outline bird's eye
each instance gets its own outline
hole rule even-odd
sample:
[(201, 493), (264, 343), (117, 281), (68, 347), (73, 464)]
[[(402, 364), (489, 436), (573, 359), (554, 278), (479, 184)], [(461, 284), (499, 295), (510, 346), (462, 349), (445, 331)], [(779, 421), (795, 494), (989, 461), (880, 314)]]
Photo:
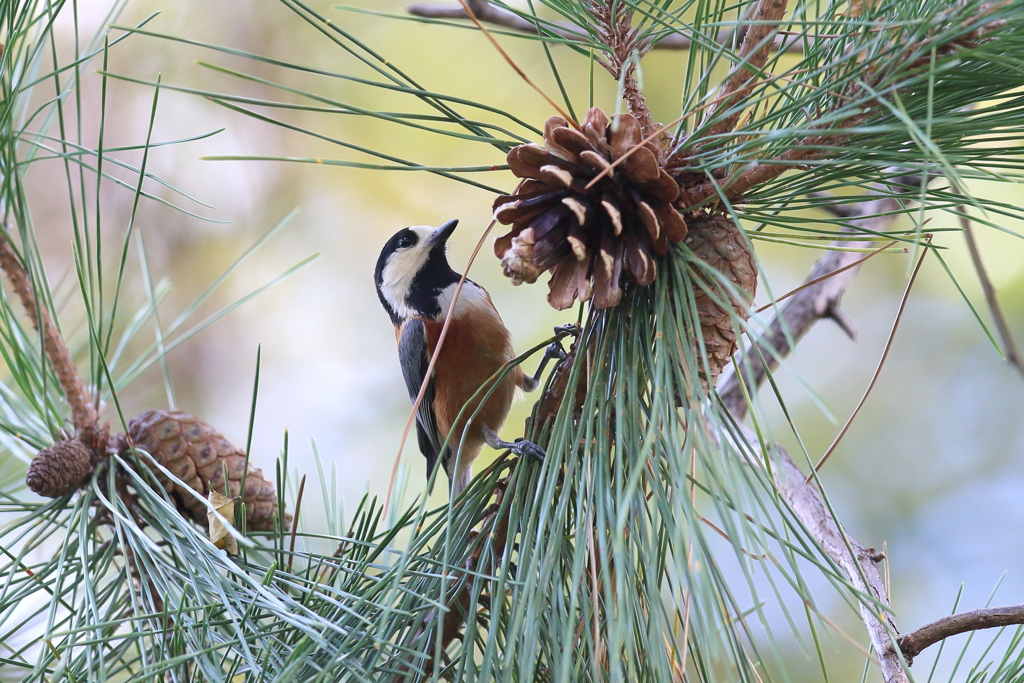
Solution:
[(399, 238), (396, 246), (399, 248), (407, 248), (413, 246), (414, 242), (413, 238), (407, 235)]

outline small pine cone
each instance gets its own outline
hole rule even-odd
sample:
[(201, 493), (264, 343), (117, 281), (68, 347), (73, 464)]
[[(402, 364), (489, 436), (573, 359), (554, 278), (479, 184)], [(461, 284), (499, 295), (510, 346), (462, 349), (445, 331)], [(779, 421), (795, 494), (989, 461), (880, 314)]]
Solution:
[[(148, 410), (129, 423), (129, 434), (135, 446), (146, 451), (205, 500), (212, 489), (222, 493), (227, 489), (229, 497), (239, 497), (243, 478), (245, 476), (245, 491), (242, 498), (246, 505), (247, 526), (249, 530), (272, 530), (278, 510), (277, 497), (273, 485), (265, 479), (259, 468), (249, 468), (247, 476), (245, 452), (233, 445), (211, 426), (188, 413), (180, 410)], [(179, 510), (201, 525), (206, 525), (208, 508), (192, 493), (184, 490), (159, 471), (154, 470), (154, 474), (178, 504)]]
[[(697, 257), (724, 275), (730, 282), (747, 295), (742, 301), (733, 300), (734, 314), (746, 320), (749, 314), (749, 308), (756, 291), (758, 273), (756, 264), (741, 230), (727, 215), (704, 215), (688, 220), (689, 231), (685, 243)], [(723, 309), (699, 286), (694, 286), (694, 293), (711, 374), (710, 386), (713, 385), (737, 348), (736, 331), (731, 313)], [(730, 297), (721, 282), (695, 269), (692, 276), (701, 279), (720, 301)]]
[[(653, 255), (665, 255), (669, 242), (679, 242), (686, 234), (686, 222), (672, 205), (679, 193), (679, 186), (661, 166), (661, 151), (653, 141), (642, 144), (641, 124), (631, 114), (620, 114), (613, 125), (599, 108), (588, 110), (581, 131), (571, 128), (563, 117), (551, 116), (545, 124), (544, 145), (527, 144), (512, 148), (507, 157), (512, 172), (524, 181), (513, 195), (500, 195), (494, 202), (494, 219), (513, 228), (495, 241), (495, 253), (501, 260), (505, 274), (516, 284), (535, 282), (543, 272), (550, 271), (548, 304), (561, 311), (576, 302), (590, 300), (597, 309), (618, 305), (622, 297), (621, 280), (627, 275), (644, 287), (651, 284), (657, 275)], [(623, 157), (622, 163), (609, 171), (610, 165)], [(590, 185), (604, 170), (608, 173)]]
[(42, 496), (56, 498), (72, 493), (84, 483), (92, 468), (92, 457), (88, 448), (76, 438), (60, 441), (49, 447), (42, 449), (31, 462), (26, 478), (26, 482), (30, 490)]

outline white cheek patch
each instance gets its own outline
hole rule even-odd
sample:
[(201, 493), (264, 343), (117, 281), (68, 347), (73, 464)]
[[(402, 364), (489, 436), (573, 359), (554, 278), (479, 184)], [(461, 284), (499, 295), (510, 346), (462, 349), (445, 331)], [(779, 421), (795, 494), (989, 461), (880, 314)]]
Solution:
[(412, 317), (415, 313), (411, 308), (404, 304), (404, 300), (398, 299), (389, 294), (387, 290), (382, 287), (385, 298), (398, 317), (402, 319), (406, 319)]
[(418, 243), (414, 246), (401, 251), (397, 251), (390, 256), (383, 270), (382, 277), (381, 291), (389, 304), (400, 317), (407, 318), (416, 313), (405, 303), (415, 277), (429, 256), (430, 251), (422, 246), (436, 229), (426, 226), (414, 226), (409, 229), (413, 231), (418, 235)]
[(411, 309), (406, 305), (406, 300), (413, 281), (429, 254), (426, 250), (412, 248), (405, 251), (395, 253), (390, 256), (382, 274), (381, 290), (385, 298), (395, 311), (402, 317), (409, 317), (412, 313)]

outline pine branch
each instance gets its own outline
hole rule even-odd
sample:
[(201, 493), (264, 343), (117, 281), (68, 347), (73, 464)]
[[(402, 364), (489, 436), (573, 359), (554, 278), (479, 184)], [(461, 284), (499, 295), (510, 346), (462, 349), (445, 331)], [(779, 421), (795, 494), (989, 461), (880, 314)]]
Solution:
[[(856, 335), (853, 326), (839, 306), (845, 291), (859, 270), (859, 266), (847, 267), (863, 257), (856, 250), (873, 246), (874, 242), (868, 240), (851, 242), (846, 240), (834, 242), (834, 246), (843, 246), (844, 250), (829, 251), (815, 264), (804, 283), (819, 281), (800, 290), (783, 305), (768, 325), (767, 330), (756, 342), (756, 349), (748, 349), (720, 385), (719, 392), (726, 406), (737, 419), (742, 419), (748, 409), (743, 386), (749, 391), (756, 390), (766, 378), (767, 373), (777, 367), (780, 359), (788, 355), (793, 349), (790, 342), (796, 343), (821, 319), (832, 319), (852, 338)], [(894, 220), (901, 205), (895, 196), (877, 197), (851, 207), (839, 205), (833, 210), (851, 217), (841, 232), (849, 234), (857, 231), (858, 226), (876, 234), (885, 231)], [(906, 177), (897, 181), (908, 189), (921, 184), (913, 177)], [(742, 386), (737, 371), (742, 368)]]
[(913, 659), (926, 648), (952, 636), (978, 630), (1024, 624), (1024, 605), (1015, 605), (992, 608), (981, 609), (945, 617), (899, 637), (897, 641), (909, 665), (913, 663)]
[[(713, 179), (701, 180), (681, 189), (676, 205), (680, 210), (690, 210), (720, 195), (733, 202), (741, 201), (745, 192), (772, 181), (790, 169), (807, 167), (809, 163), (839, 158), (857, 127), (891, 114), (890, 100), (899, 100), (920, 85), (920, 76), (934, 68), (936, 59), (970, 51), (990, 41), (997, 30), (1006, 28), (1006, 20), (995, 16), (1007, 3), (984, 4), (976, 15), (968, 15), (964, 7), (954, 6), (942, 14), (943, 21), (934, 23), (930, 32), (904, 44), (885, 45), (885, 49), (865, 54), (858, 67), (859, 77), (846, 80), (841, 88), (830, 94), (833, 105), (812, 115), (808, 112), (805, 128), (817, 131), (798, 140), (773, 158), (760, 159), (726, 175), (722, 167), (712, 170)], [(687, 170), (689, 153), (696, 147), (685, 142), (669, 159), (669, 166), (681, 171)], [(933, 53), (922, 52), (921, 47), (930, 43), (934, 44)], [(959, 27), (963, 32), (951, 31), (950, 26)]]
[[(888, 596), (884, 582), (875, 565), (878, 555), (873, 549), (866, 549), (843, 531), (832, 517), (822, 497), (782, 447), (775, 445), (771, 447), (777, 467), (772, 473), (779, 489), (796, 515), (830, 558), (841, 568), (855, 588), (888, 607)], [(746, 352), (736, 364), (743, 372), (742, 382), (748, 391), (754, 391), (765, 379), (767, 370), (759, 359), (764, 357), (772, 368), (792, 350), (784, 330), (788, 330), (794, 343), (804, 336), (818, 320), (835, 317), (842, 295), (859, 268), (854, 267), (800, 291), (785, 304), (754, 348)], [(887, 616), (885, 624), (868, 605), (861, 603), (860, 608), (862, 618), (880, 662), (886, 683), (901, 683), (908, 680), (890, 634), (896, 627)], [(744, 418), (748, 406), (739, 374), (734, 371), (723, 383), (720, 393), (724, 403), (737, 420)], [(857, 252), (831, 251), (818, 261), (807, 280), (813, 280), (844, 267), (861, 257)], [(861, 216), (890, 212), (899, 207), (895, 198), (887, 197), (856, 205)], [(895, 217), (882, 215), (859, 219), (880, 232)], [(760, 450), (757, 438), (744, 431), (752, 449)]]
[[(888, 611), (889, 603), (885, 582), (875, 564), (885, 558), (873, 549), (862, 546), (838, 525), (815, 486), (806, 482), (804, 474), (794, 463), (786, 451), (774, 444), (771, 449), (776, 467), (772, 473), (779, 490), (809, 533), (820, 545), (822, 549), (843, 571), (852, 585), (859, 591), (872, 597)], [(862, 598), (860, 602), (860, 612), (872, 645), (879, 659), (884, 680), (888, 683), (910, 683), (891, 633), (897, 631), (890, 617)], [(759, 448), (757, 438), (748, 433), (747, 438), (752, 448)]]
[[(736, 361), (733, 372), (723, 381), (720, 392), (723, 402), (737, 420), (742, 420), (749, 408), (743, 391), (753, 392), (762, 384), (769, 369), (777, 366), (778, 359), (791, 353), (790, 338), (795, 344), (820, 320), (827, 318), (846, 321), (838, 309), (842, 296), (860, 268), (848, 266), (862, 257), (858, 252), (830, 251), (816, 263), (806, 281), (820, 280), (802, 289), (783, 305), (763, 336)], [(875, 564), (882, 557), (872, 549), (866, 548), (845, 533), (833, 517), (819, 492), (781, 447), (772, 444), (773, 459), (777, 466), (772, 474), (779, 489), (793, 511), (829, 557), (839, 566), (855, 588), (888, 608), (889, 600), (885, 584)], [(898, 650), (891, 636), (896, 626), (887, 615), (882, 619), (877, 609), (862, 601), (860, 605), (861, 616), (887, 683), (901, 683), (909, 680)], [(832, 212), (852, 217), (844, 232), (855, 232), (859, 226), (881, 233), (893, 220), (900, 205), (896, 196), (886, 196), (865, 201), (852, 207), (839, 207)], [(897, 183), (908, 189), (920, 186), (920, 180), (911, 176), (897, 179)], [(760, 450), (758, 439), (743, 428), (751, 449)], [(841, 242), (843, 246), (871, 246), (871, 241), (858, 242)], [(847, 269), (831, 277), (826, 276), (843, 268)], [(767, 369), (760, 359), (767, 361)]]
[(648, 135), (653, 128), (652, 117), (638, 83), (636, 73), (640, 58), (649, 50), (649, 44), (639, 38), (639, 29), (632, 26), (634, 10), (621, 7), (613, 7), (612, 3), (590, 2), (588, 8), (597, 25), (599, 40), (602, 45), (607, 46), (602, 64), (621, 85), (622, 97), (626, 100), (630, 113), (639, 121), (643, 136)]
[(740, 62), (723, 85), (716, 98), (717, 105), (708, 111), (707, 118), (711, 118), (718, 111), (734, 109), (733, 113), (712, 126), (706, 133), (707, 139), (733, 131), (743, 112), (745, 101), (749, 98), (760, 78), (761, 73), (773, 46), (772, 34), (778, 31), (778, 23), (784, 15), (787, 4), (786, 0), (760, 0), (748, 20), (754, 22), (745, 32), (739, 54)]
[[(826, 158), (842, 148), (842, 144), (848, 136), (840, 135), (818, 135), (808, 136), (799, 141), (795, 147), (784, 152), (776, 158), (757, 163), (720, 181), (709, 181), (683, 189), (676, 203), (679, 207), (694, 207), (718, 195), (720, 191), (731, 200), (736, 200), (749, 190), (773, 180), (787, 171), (796, 168), (805, 167), (808, 162)], [(851, 128), (863, 122), (868, 117), (867, 113), (849, 118), (838, 127)]]
[[(9, 234), (6, 227), (0, 232), (0, 266), (6, 273), (28, 316), (43, 338), (45, 351), (54, 369), (63, 392), (72, 411), (73, 424), (81, 435), (91, 435), (98, 429), (98, 414), (80, 373), (48, 309), (38, 301), (31, 278), (9, 240)], [(84, 442), (91, 447), (90, 438), (84, 438)]]
[[(538, 35), (538, 29), (536, 24), (514, 13), (497, 7), (485, 0), (471, 0), (468, 4), (475, 15), (481, 21), (531, 35)], [(405, 10), (411, 15), (424, 18), (443, 19), (468, 19), (469, 17), (461, 5), (412, 4)], [(650, 44), (647, 49), (660, 50), (688, 50), (694, 47), (694, 42), (683, 33), (673, 32)], [(568, 40), (587, 40), (587, 36), (575, 26), (564, 22), (545, 22), (543, 26), (546, 33)], [(804, 47), (798, 42), (785, 40), (781, 37), (773, 40), (771, 50), (801, 53)], [(737, 29), (721, 32), (713, 41), (721, 45), (729, 45), (737, 34)], [(741, 36), (745, 28), (740, 28), (739, 32)]]
[[(753, 348), (749, 348), (735, 366), (742, 368), (742, 381), (735, 369), (723, 382), (720, 392), (723, 402), (737, 420), (744, 418), (748, 407), (743, 391), (755, 391), (765, 379), (768, 369), (776, 367), (779, 359), (793, 351), (788, 339), (798, 342), (819, 319), (836, 318), (841, 297), (857, 272), (857, 267), (847, 267), (860, 256), (854, 252), (830, 251), (816, 263), (806, 281), (825, 278), (801, 290), (784, 305)], [(888, 597), (884, 581), (875, 565), (882, 557), (871, 548), (865, 548), (843, 531), (833, 518), (818, 491), (781, 447), (772, 444), (771, 448), (777, 468), (773, 473), (777, 486), (793, 511), (831, 559), (839, 565), (854, 587), (888, 607)], [(1024, 624), (1024, 605), (983, 609), (943, 618), (897, 638), (898, 654), (891, 636), (897, 629), (888, 616), (882, 621), (876, 609), (862, 602), (860, 610), (866, 629), (879, 659), (885, 681), (889, 683), (908, 681), (904, 665), (910, 666), (916, 656), (926, 648), (951, 636), (975, 630)], [(845, 232), (852, 232), (860, 225), (880, 233), (894, 218), (900, 203), (896, 197), (888, 196), (869, 200), (853, 206), (835, 205), (824, 208), (835, 215), (852, 218)], [(920, 185), (920, 179), (909, 175), (895, 181), (908, 189)], [(751, 448), (759, 450), (758, 439), (744, 428), (744, 434)], [(827, 275), (845, 267), (845, 271), (831, 277)], [(847, 247), (858, 243), (842, 242)]]

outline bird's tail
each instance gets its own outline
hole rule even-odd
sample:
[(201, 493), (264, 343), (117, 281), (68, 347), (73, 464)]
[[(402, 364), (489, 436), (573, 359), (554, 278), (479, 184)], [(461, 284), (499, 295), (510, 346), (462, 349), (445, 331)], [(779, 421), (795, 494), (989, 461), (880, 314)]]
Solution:
[(446, 472), (448, 475), (451, 487), (451, 499), (453, 500), (468, 486), (472, 479), (472, 461), (468, 459), (464, 462), (456, 463), (454, 458), (451, 458)]

